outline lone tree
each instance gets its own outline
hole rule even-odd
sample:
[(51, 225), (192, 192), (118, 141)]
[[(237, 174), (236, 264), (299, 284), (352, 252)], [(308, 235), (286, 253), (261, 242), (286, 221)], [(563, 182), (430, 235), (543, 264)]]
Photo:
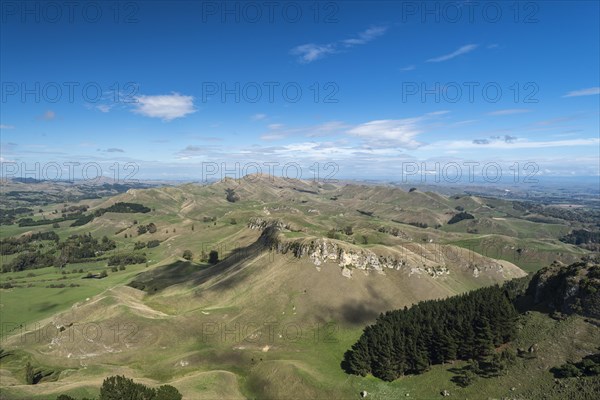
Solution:
[(190, 261), (194, 260), (193, 259), (193, 253), (189, 250), (185, 250), (182, 257), (187, 260)]
[(182, 396), (180, 392), (174, 387), (170, 385), (163, 385), (156, 389), (156, 400), (181, 400)]
[(155, 224), (151, 222), (151, 223), (147, 225), (148, 232), (152, 234), (157, 232), (157, 228)]
[(235, 190), (230, 188), (226, 188), (228, 189), (225, 189), (227, 202), (228, 201), (234, 203), (240, 200), (240, 196), (236, 193), (235, 194)]
[(208, 262), (211, 264), (216, 264), (219, 260), (219, 256), (218, 251), (215, 250), (211, 250), (209, 254)]

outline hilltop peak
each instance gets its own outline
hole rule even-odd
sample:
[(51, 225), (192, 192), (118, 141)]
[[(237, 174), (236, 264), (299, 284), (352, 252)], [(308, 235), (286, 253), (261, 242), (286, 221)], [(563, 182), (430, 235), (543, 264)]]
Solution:
[(212, 184), (213, 185), (225, 185), (234, 188), (238, 187), (259, 186), (272, 189), (312, 187), (317, 188), (323, 185), (322, 183), (312, 180), (306, 180), (284, 177), (276, 176), (271, 174), (259, 173), (245, 175), (240, 178), (225, 177), (222, 179)]

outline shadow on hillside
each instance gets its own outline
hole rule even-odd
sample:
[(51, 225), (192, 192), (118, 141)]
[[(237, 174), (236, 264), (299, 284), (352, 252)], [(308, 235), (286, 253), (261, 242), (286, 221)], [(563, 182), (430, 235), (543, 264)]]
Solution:
[(380, 313), (393, 308), (392, 304), (388, 301), (381, 297), (372, 285), (368, 285), (367, 288), (369, 296), (370, 297), (362, 299), (351, 304), (345, 304), (341, 310), (341, 316), (344, 323), (354, 326), (363, 326), (374, 321)]
[[(177, 261), (171, 264), (138, 274), (128, 285), (134, 288), (145, 291), (150, 294), (157, 293), (171, 286), (183, 283), (191, 284), (196, 286), (200, 285), (217, 276), (225, 274), (230, 270), (242, 268), (244, 261), (249, 260), (265, 251), (265, 247), (260, 240), (246, 247), (234, 249), (229, 256), (213, 265), (207, 264), (196, 264), (189, 261)], [(243, 280), (244, 274), (236, 273), (238, 274), (228, 276), (228, 279), (216, 283), (224, 288), (233, 287)]]

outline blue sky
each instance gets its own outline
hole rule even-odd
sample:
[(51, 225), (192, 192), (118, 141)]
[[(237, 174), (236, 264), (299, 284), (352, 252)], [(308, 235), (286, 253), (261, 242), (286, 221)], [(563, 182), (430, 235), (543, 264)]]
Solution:
[(600, 10), (598, 1), (479, 2), (194, 2), (190, 1), (98, 2), (2, 2), (0, 71), (2, 84), (0, 126), (3, 174), (51, 163), (96, 163), (106, 176), (115, 176), (109, 166), (116, 164), (124, 177), (127, 163), (134, 165), (136, 178), (201, 179), (209, 163), (231, 169), (239, 162), (241, 172), (255, 172), (250, 163), (279, 163), (272, 171), (281, 173), (284, 165), (299, 165), (304, 177), (313, 177), (312, 164), (341, 178), (395, 179), (415, 168), (437, 171), (450, 164), (478, 163), (477, 172), (490, 162), (500, 165), (505, 174), (514, 174), (514, 169), (540, 176), (599, 176), (600, 77)]

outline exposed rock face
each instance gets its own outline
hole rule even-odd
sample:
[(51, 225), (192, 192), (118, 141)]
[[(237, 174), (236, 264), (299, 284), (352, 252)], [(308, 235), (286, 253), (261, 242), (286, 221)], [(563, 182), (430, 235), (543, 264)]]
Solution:
[(387, 268), (399, 270), (402, 266), (406, 265), (405, 261), (399, 260), (391, 257), (379, 256), (371, 251), (363, 249), (355, 250), (347, 250), (334, 241), (323, 238), (308, 242), (294, 241), (287, 242), (276, 240), (270, 244), (271, 249), (283, 254), (291, 253), (298, 258), (308, 257), (314, 265), (319, 266), (327, 262), (335, 262), (341, 267), (354, 268), (364, 270), (371, 270), (382, 271)]
[(247, 225), (250, 229), (255, 229), (264, 230), (267, 228), (271, 227), (275, 228), (279, 230), (287, 229), (288, 230), (292, 230), (290, 225), (280, 220), (275, 219), (271, 220), (257, 217), (252, 217), (249, 221)]
[(557, 264), (552, 265), (539, 271), (533, 278), (526, 293), (532, 296), (534, 304), (547, 307), (551, 310), (569, 314), (575, 313), (600, 319), (600, 259), (593, 260), (589, 259), (584, 261), (575, 263), (565, 267)]
[[(398, 270), (404, 269), (412, 275), (428, 275), (433, 278), (449, 275), (451, 271), (444, 264), (444, 260), (438, 260), (439, 264), (428, 260), (417, 262), (401, 255), (380, 255), (368, 249), (363, 249), (326, 238), (318, 238), (310, 240), (285, 240), (280, 236), (279, 230), (286, 225), (279, 221), (265, 221), (261, 219), (252, 219), (252, 225), (257, 227), (266, 226), (261, 236), (262, 243), (272, 251), (282, 254), (290, 253), (299, 258), (307, 257), (318, 268), (327, 263), (334, 263), (341, 267), (342, 275), (349, 278), (355, 270), (382, 272), (389, 269)], [(465, 262), (463, 267), (472, 271), (474, 276), (478, 277), (482, 271), (494, 271), (502, 273), (503, 266), (492, 261), (485, 265)], [(439, 254), (429, 255), (433, 257), (439, 257)]]

